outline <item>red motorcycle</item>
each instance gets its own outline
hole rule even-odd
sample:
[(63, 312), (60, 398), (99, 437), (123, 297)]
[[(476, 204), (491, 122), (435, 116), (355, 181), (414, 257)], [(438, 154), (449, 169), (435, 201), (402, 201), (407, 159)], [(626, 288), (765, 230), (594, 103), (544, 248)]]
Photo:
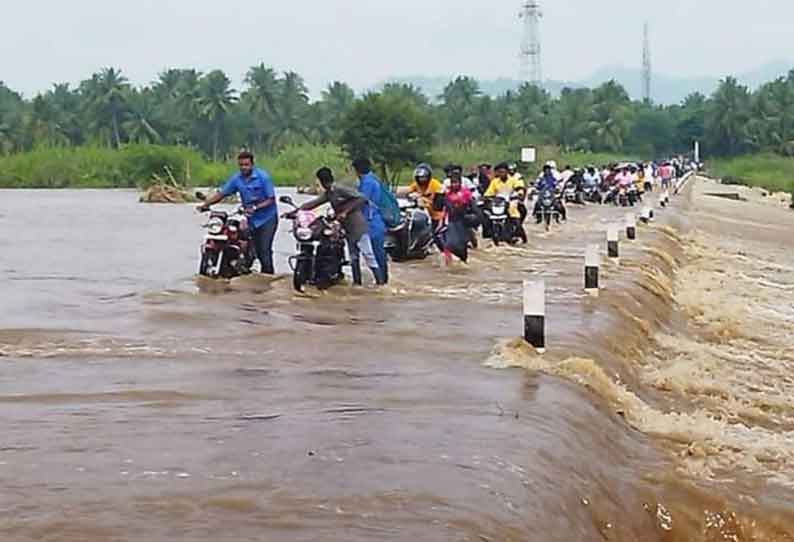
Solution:
[(209, 221), (203, 226), (207, 231), (201, 249), (201, 258), (199, 268), (199, 274), (206, 277), (230, 279), (251, 273), (251, 267), (255, 258), (255, 247), (250, 235), (247, 218), (245, 212), (241, 206), (234, 214), (219, 210), (209, 210)]

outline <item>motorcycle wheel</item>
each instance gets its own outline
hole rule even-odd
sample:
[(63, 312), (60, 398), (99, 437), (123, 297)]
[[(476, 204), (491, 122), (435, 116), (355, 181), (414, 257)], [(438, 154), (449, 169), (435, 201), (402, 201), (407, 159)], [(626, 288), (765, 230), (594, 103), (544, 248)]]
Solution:
[(494, 225), (492, 229), (492, 240), (495, 246), (499, 246), (501, 242), (502, 238), (502, 228), (503, 227)]
[(203, 276), (210, 276), (209, 269), (214, 268), (216, 264), (217, 258), (217, 253), (209, 252), (206, 251), (202, 253), (199, 268), (199, 274)]
[(310, 261), (306, 260), (299, 260), (296, 263), (293, 275), (293, 286), (296, 291), (303, 292), (303, 286), (309, 280), (310, 268)]
[(551, 213), (546, 213), (545, 218), (545, 229), (548, 233), (551, 229), (551, 222), (552, 218)]

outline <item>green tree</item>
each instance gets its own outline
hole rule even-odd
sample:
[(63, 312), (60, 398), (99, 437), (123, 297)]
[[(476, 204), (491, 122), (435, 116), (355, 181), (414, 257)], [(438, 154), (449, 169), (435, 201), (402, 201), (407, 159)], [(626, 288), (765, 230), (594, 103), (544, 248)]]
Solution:
[(213, 160), (217, 161), (226, 118), (231, 108), (236, 101), (235, 92), (231, 87), (231, 82), (224, 72), (220, 70), (214, 70), (202, 78), (200, 90), (196, 102), (200, 116), (211, 128), (211, 144)]
[(708, 146), (717, 155), (735, 155), (740, 153), (746, 148), (747, 140), (747, 124), (751, 118), (750, 111), (750, 94), (746, 86), (740, 85), (736, 79), (731, 76), (722, 81), (713, 95), (706, 112), (706, 130)]
[(372, 93), (366, 95), (356, 103), (343, 122), (341, 140), (343, 148), (351, 158), (367, 156), (372, 160), (385, 180), (395, 182), (400, 169), (411, 166), (426, 158), (434, 137), (433, 122), (431, 116), (413, 101), (401, 97)]
[(444, 138), (456, 141), (472, 141), (480, 135), (481, 119), (478, 108), (482, 95), (479, 84), (475, 79), (468, 77), (458, 77), (447, 85), (439, 98), (441, 102), (438, 112), (440, 118), (441, 134)]
[(631, 126), (631, 101), (625, 89), (619, 84), (613, 80), (593, 89), (593, 104), (589, 127), (589, 137), (593, 150), (598, 151), (619, 152), (623, 147)]
[(161, 143), (163, 139), (160, 132), (156, 126), (157, 103), (156, 92), (151, 89), (146, 88), (140, 91), (135, 90), (129, 95), (128, 100), (129, 112), (128, 119), (123, 123), (123, 127), (129, 142), (134, 143)]
[(586, 88), (578, 89), (564, 88), (553, 108), (552, 119), (552, 132), (558, 144), (565, 150), (591, 150), (592, 144), (587, 137), (588, 125), (592, 107), (592, 91)]
[(94, 74), (90, 80), (82, 82), (81, 89), (87, 99), (90, 110), (94, 116), (94, 122), (97, 127), (110, 127), (112, 138), (111, 144), (116, 148), (120, 148), (122, 142), (120, 126), (123, 115), (126, 111), (126, 98), (130, 87), (127, 79), (120, 70), (111, 67), (102, 69), (99, 73)]

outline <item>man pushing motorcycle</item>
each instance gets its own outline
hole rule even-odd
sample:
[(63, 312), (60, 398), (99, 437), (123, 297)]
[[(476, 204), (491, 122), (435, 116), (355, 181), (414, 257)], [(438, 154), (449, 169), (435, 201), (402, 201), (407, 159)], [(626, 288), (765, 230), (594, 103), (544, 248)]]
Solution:
[(278, 226), (278, 214), (274, 184), (269, 174), (264, 170), (255, 167), (253, 154), (244, 150), (238, 156), (239, 173), (234, 175), (217, 191), (197, 208), (204, 213), (213, 205), (234, 194), (239, 194), (251, 228), (251, 234), (260, 264), (262, 273), (271, 275), (275, 274), (273, 262), (273, 244)]
[(317, 171), (316, 176), (324, 190), (323, 194), (301, 206), (300, 210), (311, 210), (329, 202), (334, 211), (336, 219), (343, 224), (346, 234), (351, 260), (354, 285), (362, 285), (360, 262), (362, 255), (371, 271), (378, 285), (385, 284), (385, 277), (374, 252), (370, 235), (368, 222), (362, 211), (368, 202), (367, 198), (358, 192), (336, 184), (333, 173), (330, 168), (324, 167)]

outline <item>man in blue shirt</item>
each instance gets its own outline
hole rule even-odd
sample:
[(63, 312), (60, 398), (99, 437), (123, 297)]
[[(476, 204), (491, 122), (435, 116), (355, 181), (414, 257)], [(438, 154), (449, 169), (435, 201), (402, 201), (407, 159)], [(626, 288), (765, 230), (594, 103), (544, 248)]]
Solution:
[(248, 152), (241, 152), (238, 157), (239, 173), (234, 175), (221, 187), (220, 191), (208, 198), (206, 202), (199, 206), (199, 210), (206, 211), (211, 206), (234, 194), (239, 194), (247, 215), (251, 234), (261, 266), (261, 273), (274, 275), (273, 254), (273, 244), (278, 226), (278, 214), (275, 189), (271, 177), (266, 171), (254, 167), (254, 156)]
[(385, 239), (386, 227), (379, 206), (382, 187), (381, 183), (371, 170), (372, 166), (370, 161), (364, 157), (353, 160), (352, 166), (359, 179), (358, 192), (367, 198), (368, 202), (362, 210), (369, 225), (369, 235), (374, 253), (380, 269), (384, 284), (388, 284), (388, 261), (385, 249)]

